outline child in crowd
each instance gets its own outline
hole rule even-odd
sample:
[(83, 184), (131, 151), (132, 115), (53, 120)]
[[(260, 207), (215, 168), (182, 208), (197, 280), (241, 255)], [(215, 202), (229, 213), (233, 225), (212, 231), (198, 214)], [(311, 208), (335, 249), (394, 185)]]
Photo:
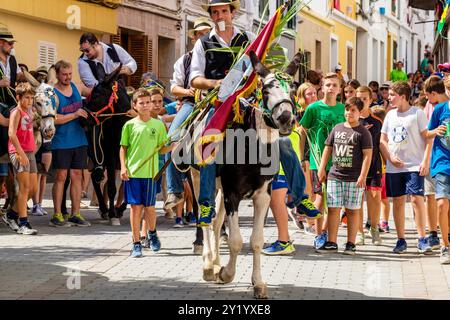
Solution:
[[(372, 156), (372, 138), (368, 130), (359, 122), (360, 115), (365, 105), (359, 98), (353, 97), (348, 99), (345, 105), (345, 122), (335, 126), (326, 140), (318, 174), (319, 182), (327, 181), (328, 227), (328, 241), (320, 248), (315, 251), (323, 253), (337, 252), (338, 248), (337, 241), (337, 237), (339, 225), (339, 216), (340, 210), (343, 206), (347, 213), (348, 218), (347, 237), (347, 242), (345, 246), (344, 254), (354, 255), (356, 251), (355, 240), (359, 222), (359, 210), (361, 207), (362, 197), (366, 184), (367, 175), (370, 167)], [(330, 170), (327, 179), (326, 168), (331, 155), (333, 155), (333, 165)]]
[(28, 83), (22, 83), (17, 86), (16, 91), (18, 106), (11, 111), (8, 132), (9, 137), (8, 148), (11, 163), (17, 180), (19, 185), (19, 191), (17, 195), (17, 199), (13, 207), (7, 214), (5, 221), (9, 226), (19, 234), (28, 235), (35, 235), (39, 232), (32, 228), (28, 220), (27, 213), (27, 202), (34, 194), (37, 190), (37, 167), (34, 153), (36, 148), (33, 131), (33, 122), (32, 107), (35, 91), (33, 87)]
[(387, 113), (383, 126), (380, 146), (383, 156), (387, 159), (386, 176), (387, 196), (393, 198), (393, 211), (398, 240), (394, 249), (394, 253), (404, 253), (407, 249), (407, 244), (405, 238), (405, 210), (406, 196), (410, 195), (415, 214), (416, 229), (419, 237), (417, 246), (419, 253), (431, 254), (432, 250), (425, 236), (425, 218), (426, 212), (424, 200), (424, 177), (428, 174), (430, 162), (429, 156), (432, 140), (427, 138), (427, 127), (428, 121), (424, 112), (420, 108), (409, 105), (409, 100), (411, 89), (406, 81), (398, 81), (392, 85), (389, 91), (389, 98), (392, 106), (396, 108)]
[(144, 212), (144, 218), (149, 229), (148, 238), (151, 248), (155, 252), (160, 250), (161, 244), (156, 231), (156, 213), (155, 209), (156, 193), (157, 186), (153, 179), (159, 170), (158, 151), (162, 154), (170, 151), (171, 147), (163, 146), (167, 138), (167, 133), (166, 128), (163, 122), (152, 117), (152, 97), (156, 95), (161, 96), (151, 90), (150, 92), (144, 89), (138, 89), (133, 96), (133, 107), (138, 114), (138, 116), (126, 122), (122, 130), (120, 155), (121, 169), (121, 178), (125, 181), (124, 186), (124, 195), (127, 203), (131, 204), (130, 222), (132, 231), (133, 245), (131, 253), (132, 257), (142, 257), (142, 247), (140, 239), (140, 226), (142, 218), (142, 209)]

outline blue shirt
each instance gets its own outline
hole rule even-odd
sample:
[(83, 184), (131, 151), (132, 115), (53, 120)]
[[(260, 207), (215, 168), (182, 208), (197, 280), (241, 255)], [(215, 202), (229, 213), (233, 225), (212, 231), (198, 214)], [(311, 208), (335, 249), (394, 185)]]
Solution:
[[(430, 163), (431, 176), (434, 177), (439, 173), (443, 174), (450, 175), (450, 135), (447, 134), (442, 137), (438, 136), (434, 140), (431, 157), (431, 165)], [(429, 130), (433, 130), (441, 125), (450, 126), (450, 114), (449, 101), (436, 105), (431, 117), (428, 128)]]
[[(75, 119), (60, 125), (56, 125), (56, 130), (54, 138), (52, 140), (52, 150), (61, 149), (70, 149), (88, 145), (87, 139), (84, 131), (79, 122), (79, 119)], [(58, 90), (55, 87), (55, 92), (58, 96), (59, 102), (57, 113), (63, 115), (73, 113), (82, 107), (82, 98), (75, 85), (71, 82), (72, 91), (72, 95), (68, 97), (64, 95)]]

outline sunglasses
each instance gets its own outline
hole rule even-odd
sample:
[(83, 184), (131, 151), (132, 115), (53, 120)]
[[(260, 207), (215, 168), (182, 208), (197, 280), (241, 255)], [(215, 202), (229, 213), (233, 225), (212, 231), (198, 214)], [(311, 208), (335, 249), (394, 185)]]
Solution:
[(385, 90), (389, 90), (390, 89), (385, 87), (383, 88), (379, 89), (383, 91)]
[(84, 53), (89, 53), (90, 51), (93, 47), (91, 46), (88, 48), (84, 49), (80, 48), (80, 51)]

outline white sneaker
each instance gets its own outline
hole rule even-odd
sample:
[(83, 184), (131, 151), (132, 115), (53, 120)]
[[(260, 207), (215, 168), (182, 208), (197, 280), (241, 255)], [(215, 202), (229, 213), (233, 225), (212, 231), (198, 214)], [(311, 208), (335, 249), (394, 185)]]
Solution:
[(39, 232), (37, 230), (33, 229), (29, 223), (27, 223), (27, 224), (20, 227), (19, 228), (17, 232), (17, 234), (30, 235), (35, 235)]
[(378, 228), (379, 227), (373, 228), (371, 226), (370, 230), (370, 234), (372, 239), (372, 243), (377, 246), (378, 246), (382, 244), (382, 242)]
[(120, 220), (119, 218), (111, 218), (110, 221), (111, 225), (114, 226), (119, 226), (121, 225)]
[(443, 247), (441, 248), (440, 259), (440, 263), (443, 264), (450, 264), (450, 260), (449, 247)]
[(44, 215), (48, 215), (48, 212), (42, 208), (42, 206), (39, 202), (38, 206), (39, 205), (40, 210), (43, 214)]
[(17, 232), (19, 229), (19, 227), (17, 223), (14, 219), (10, 219), (6, 216), (8, 215), (6, 214), (2, 216), (2, 218), (3, 222), (12, 230), (15, 232)]
[(357, 237), (357, 239), (355, 245), (365, 245), (365, 236), (364, 232), (362, 233), (358, 232)]

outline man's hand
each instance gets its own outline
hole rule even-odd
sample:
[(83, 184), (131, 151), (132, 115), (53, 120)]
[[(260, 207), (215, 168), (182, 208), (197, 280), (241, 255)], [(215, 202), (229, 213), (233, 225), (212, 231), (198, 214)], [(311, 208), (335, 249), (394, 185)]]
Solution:
[(119, 74), (129, 75), (133, 74), (132, 73), (130, 68), (126, 66), (122, 66), (120, 71)]
[(318, 177), (319, 183), (323, 183), (326, 179), (326, 170), (322, 168), (320, 168), (318, 172)]
[(4, 78), (0, 80), (0, 87), (10, 87), (10, 81), (6, 78)]
[(23, 151), (21, 152), (16, 154), (18, 159), (21, 166), (27, 166), (29, 165), (29, 161), (28, 158), (24, 152)]
[(361, 175), (358, 178), (356, 185), (356, 187), (361, 188), (365, 188), (366, 186), (366, 177)]
[(223, 79), (219, 79), (221, 80), (214, 80), (215, 82), (213, 83), (215, 83), (213, 87), (216, 88), (220, 87), (221, 83), (222, 83)]
[(191, 96), (191, 97), (195, 96), (195, 90), (197, 89), (190, 87), (192, 88), (186, 89), (185, 90), (185, 96), (187, 97)]
[(75, 115), (78, 117), (76, 118), (81, 117), (82, 117), (86, 119), (87, 119), (88, 115), (86, 111), (85, 110), (80, 108), (81, 109), (78, 109), (75, 113)]
[(128, 172), (126, 168), (122, 169), (121, 170), (120, 175), (122, 180), (127, 181), (129, 180)]
[(389, 159), (392, 164), (396, 167), (398, 168), (402, 168), (404, 166), (404, 162), (396, 156), (394, 154), (393, 156), (391, 155), (390, 159)]
[(429, 173), (430, 163), (428, 161), (424, 160), (420, 165), (419, 170), (419, 175), (422, 176), (427, 176)]
[(435, 135), (442, 137), (446, 134), (447, 128), (447, 126), (445, 125), (440, 125), (440, 126), (430, 132), (435, 137), (437, 136)]

